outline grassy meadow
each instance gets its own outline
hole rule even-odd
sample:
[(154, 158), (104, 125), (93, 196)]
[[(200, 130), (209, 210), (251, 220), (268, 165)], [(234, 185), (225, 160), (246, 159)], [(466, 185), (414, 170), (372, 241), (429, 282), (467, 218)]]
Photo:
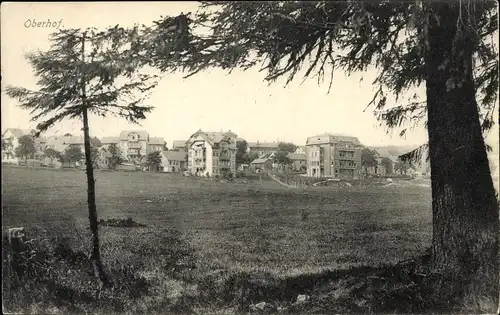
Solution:
[[(429, 187), (312, 187), (301, 189), (288, 189), (268, 179), (239, 183), (221, 182), (162, 173), (96, 171), (97, 208), (100, 220), (131, 218), (145, 227), (100, 227), (103, 260), (116, 284), (112, 290), (99, 293), (109, 298), (107, 302), (88, 293), (88, 300), (81, 296), (89, 289), (83, 284), (94, 280), (68, 274), (78, 274), (80, 270), (60, 257), (58, 270), (72, 269), (68, 273), (45, 276), (53, 286), (62, 286), (80, 297), (58, 296), (56, 288), (31, 296), (12, 283), (7, 297), (14, 299), (8, 306), (14, 309), (21, 309), (29, 304), (45, 311), (118, 312), (145, 313), (164, 312), (232, 314), (250, 312), (252, 304), (267, 300), (274, 301), (271, 311), (302, 312), (335, 312), (350, 310), (376, 311), (376, 307), (360, 300), (337, 303), (343, 294), (332, 295), (328, 289), (339, 285), (341, 271), (356, 270), (368, 271), (422, 255), (431, 242), (431, 197)], [(57, 246), (67, 248), (72, 253), (89, 253), (90, 242), (88, 228), (85, 172), (80, 170), (57, 170), (2, 167), (2, 228), (25, 226), (28, 235), (41, 244), (45, 241), (51, 243), (44, 252), (58, 253)], [(293, 302), (297, 295), (306, 293), (312, 297), (309, 304), (298, 307)], [(352, 280), (344, 288), (356, 286)]]

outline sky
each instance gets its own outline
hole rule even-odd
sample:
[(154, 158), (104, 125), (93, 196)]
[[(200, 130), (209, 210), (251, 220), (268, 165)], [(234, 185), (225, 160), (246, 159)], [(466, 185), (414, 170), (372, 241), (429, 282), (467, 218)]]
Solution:
[[(300, 77), (285, 88), (283, 82), (270, 85), (263, 80), (265, 74), (254, 69), (245, 71), (235, 71), (230, 74), (221, 70), (206, 71), (184, 80), (182, 74), (174, 74), (163, 77), (146, 104), (156, 107), (138, 127), (119, 118), (90, 117), (91, 136), (118, 136), (121, 130), (146, 130), (151, 136), (164, 138), (170, 148), (173, 140), (186, 139), (199, 129), (207, 131), (232, 131), (248, 141), (288, 141), (304, 146), (307, 137), (327, 132), (355, 136), (364, 144), (373, 146), (394, 145), (416, 146), (427, 142), (427, 131), (421, 127), (410, 131), (405, 138), (400, 138), (398, 129), (390, 133), (375, 119), (372, 109), (363, 111), (375, 92), (371, 83), (376, 74), (373, 70), (347, 77), (343, 72), (335, 72), (332, 88), (328, 94), (328, 81), (319, 86), (315, 78), (302, 82)], [(1, 4), (1, 63), (2, 88), (7, 85), (21, 86), (36, 90), (36, 80), (23, 54), (36, 49), (49, 49), (48, 35), (55, 31), (57, 27), (68, 28), (104, 27), (117, 25), (131, 26), (135, 23), (148, 24), (162, 16), (196, 11), (197, 2), (72, 2), (6, 3)], [(18, 103), (2, 93), (1, 132), (8, 128), (35, 128), (38, 122), (31, 122), (29, 112), (18, 107)], [(77, 120), (60, 122), (45, 135), (70, 133), (74, 135), (81, 134), (81, 122)], [(498, 125), (486, 140), (491, 145), (498, 148)], [(50, 21), (56, 27), (30, 27), (33, 22)], [(365, 79), (360, 83), (361, 75)]]

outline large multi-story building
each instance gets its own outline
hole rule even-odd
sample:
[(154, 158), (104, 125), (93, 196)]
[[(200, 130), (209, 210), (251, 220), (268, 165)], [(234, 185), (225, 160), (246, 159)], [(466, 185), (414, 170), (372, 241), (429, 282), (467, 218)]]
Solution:
[(117, 146), (123, 159), (130, 161), (134, 161), (138, 160), (149, 153), (157, 151), (159, 152), (163, 150), (165, 142), (163, 138), (150, 137), (148, 132), (144, 131), (122, 131), (119, 137), (104, 137), (101, 141), (103, 147), (108, 147), (113, 144)]
[(360, 177), (361, 171), (361, 142), (355, 137), (331, 134), (326, 133), (321, 135), (314, 136), (307, 138), (306, 146), (307, 156), (307, 175), (313, 177), (324, 177), (356, 179)]
[(188, 156), (188, 170), (191, 174), (205, 176), (208, 174), (210, 176), (221, 175), (229, 173), (235, 174), (236, 170), (236, 149), (237, 151), (236, 141), (237, 135), (231, 131), (225, 132), (204, 132), (200, 129), (190, 137), (187, 142)]
[(249, 142), (247, 143), (248, 151), (251, 152), (256, 152), (260, 156), (277, 152), (279, 148), (279, 143), (277, 142), (262, 142), (256, 141), (258, 142)]

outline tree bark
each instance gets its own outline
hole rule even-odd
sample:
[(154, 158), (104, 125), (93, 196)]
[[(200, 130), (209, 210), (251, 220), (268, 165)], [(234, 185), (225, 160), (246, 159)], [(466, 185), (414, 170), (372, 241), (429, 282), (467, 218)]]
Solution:
[[(496, 303), (498, 299), (499, 281), (499, 217), (498, 204), (490, 172), (486, 148), (482, 134), (473, 78), (473, 36), (466, 28), (470, 25), (466, 10), (459, 11), (457, 7), (443, 2), (432, 4), (432, 12), (429, 17), (425, 59), (427, 75), (426, 86), (427, 98), (429, 149), (432, 185), (433, 234), (432, 248), (433, 261), (436, 268), (454, 276), (456, 288), (464, 293), (459, 298), (482, 297), (490, 298)], [(466, 22), (458, 23), (459, 18)], [(433, 13), (438, 17), (439, 21), (434, 18)]]
[[(84, 76), (82, 76), (82, 93), (81, 97), (84, 108), (82, 115), (83, 121), (84, 143), (86, 170), (88, 188), (87, 192), (90, 228), (92, 236), (92, 246), (91, 259), (94, 265), (94, 271), (104, 285), (108, 285), (109, 281), (102, 264), (100, 252), (100, 245), (98, 229), (98, 222), (95, 192), (95, 185), (94, 172), (92, 162), (89, 129), (86, 90), (86, 84)], [(82, 63), (85, 63), (85, 58), (84, 54), (85, 50), (85, 33), (82, 39)]]

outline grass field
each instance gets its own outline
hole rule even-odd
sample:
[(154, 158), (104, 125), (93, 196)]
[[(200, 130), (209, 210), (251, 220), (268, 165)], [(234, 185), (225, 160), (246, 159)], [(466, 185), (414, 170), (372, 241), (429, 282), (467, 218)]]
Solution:
[[(103, 219), (132, 217), (135, 221), (151, 226), (144, 229), (125, 229), (101, 227), (103, 257), (106, 263), (126, 261), (125, 256), (133, 252), (130, 248), (149, 248), (138, 256), (143, 266), (149, 254), (150, 264), (154, 264), (157, 254), (153, 251), (162, 249), (162, 235), (174, 235), (192, 249), (190, 256), (204, 274), (219, 272), (231, 273), (264, 274), (273, 279), (286, 279), (303, 275), (311, 275), (363, 266), (375, 267), (408, 259), (422, 254), (431, 242), (431, 208), (430, 189), (425, 187), (348, 187), (344, 188), (318, 187), (303, 189), (289, 189), (267, 180), (243, 184), (212, 182), (169, 174), (134, 172), (114, 172), (96, 171), (97, 206), (99, 217)], [(44, 230), (68, 237), (72, 247), (80, 249), (88, 244), (86, 230), (88, 224), (86, 198), (86, 177), (83, 171), (32, 169), (2, 167), (2, 228), (22, 226), (38, 231)], [(128, 254), (116, 248), (129, 248)]]

